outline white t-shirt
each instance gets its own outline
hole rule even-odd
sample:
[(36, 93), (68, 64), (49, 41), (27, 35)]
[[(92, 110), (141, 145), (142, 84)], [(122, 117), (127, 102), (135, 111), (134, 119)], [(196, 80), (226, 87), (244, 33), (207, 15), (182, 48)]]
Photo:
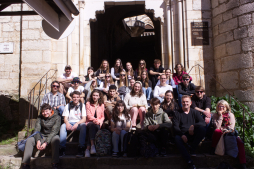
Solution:
[(68, 117), (68, 121), (71, 122), (75, 122), (75, 123), (81, 120), (82, 118), (82, 116), (86, 116), (86, 108), (84, 104), (82, 104), (82, 112), (80, 112), (80, 106), (76, 111), (75, 108), (70, 109), (70, 113), (69, 110), (69, 108), (70, 104), (69, 104), (67, 105), (66, 105), (63, 113), (62, 116), (66, 116)]
[(71, 75), (68, 77), (67, 78), (66, 73), (63, 73), (61, 76), (62, 79), (70, 79), (75, 77), (79, 77), (78, 76), (76, 73), (72, 72), (71, 71)]
[[(124, 115), (123, 113), (121, 116), (119, 116), (120, 121), (117, 121), (116, 124), (113, 120), (112, 118), (111, 121), (115, 123), (115, 126), (117, 128), (121, 128), (122, 129), (126, 128), (127, 122), (130, 122), (131, 118), (128, 119), (130, 120), (127, 120)], [(129, 114), (129, 118), (130, 116)]]
[(73, 89), (75, 88), (71, 87), (68, 89), (68, 93), (70, 93), (70, 94), (75, 91), (80, 91), (78, 92), (83, 93), (85, 88), (83, 86), (79, 86), (78, 89)]
[[(164, 93), (165, 94), (167, 90), (169, 90), (173, 91), (173, 90), (172, 86), (168, 85), (164, 86), (162, 86), (158, 85), (160, 86), (155, 86), (154, 91), (154, 97), (159, 97), (159, 95)], [(164, 98), (163, 96), (162, 98)]]

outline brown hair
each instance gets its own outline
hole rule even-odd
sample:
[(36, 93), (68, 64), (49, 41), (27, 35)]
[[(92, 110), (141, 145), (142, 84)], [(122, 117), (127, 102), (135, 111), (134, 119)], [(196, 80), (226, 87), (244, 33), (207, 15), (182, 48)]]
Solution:
[(106, 73), (109, 73), (109, 62), (107, 60), (103, 60), (100, 66), (100, 69), (101, 71), (104, 70), (103, 66), (103, 62), (107, 62), (107, 66)]
[(73, 97), (74, 93), (75, 94), (80, 96), (82, 94), (78, 91), (73, 91), (70, 96)]
[(155, 58), (154, 63), (157, 63), (161, 64), (161, 60), (157, 59), (156, 60)]
[(189, 78), (191, 77), (187, 74), (183, 74), (185, 75), (182, 75), (182, 80)]
[(140, 63), (138, 69), (138, 75), (136, 76), (141, 76), (142, 71), (146, 71), (146, 64), (145, 60), (144, 60), (140, 60), (139, 63), (141, 62), (142, 61), (144, 62), (144, 68), (141, 68)]
[(118, 109), (116, 108), (119, 106), (124, 106), (124, 109), (122, 113), (128, 121), (129, 120), (130, 120), (129, 112), (128, 111), (124, 102), (125, 101), (120, 100), (118, 101), (117, 101), (115, 106), (112, 112), (112, 119), (114, 122), (115, 123), (119, 121), (120, 121), (119, 115), (120, 113)]
[(118, 89), (119, 88), (123, 86), (127, 86), (126, 87), (128, 86), (128, 82), (127, 73), (125, 71), (121, 71), (120, 74), (121, 76), (121, 73), (125, 73), (125, 81), (124, 83), (122, 79), (120, 75), (120, 77)]
[(99, 97), (101, 98), (98, 99), (98, 103), (100, 107), (102, 105), (104, 101), (102, 92), (96, 89), (94, 89), (91, 94), (89, 100), (90, 104), (94, 104), (95, 103), (93, 99), (93, 94), (95, 93), (99, 93)]
[[(132, 67), (130, 70), (127, 70), (126, 68), (127, 76), (129, 74), (132, 78), (134, 75), (134, 71)], [(131, 62), (127, 62), (126, 64), (128, 64), (128, 63), (132, 66)]]
[(92, 85), (93, 82), (91, 83), (90, 88), (92, 92), (98, 85), (97, 82), (97, 80), (94, 80), (96, 84), (94, 88)]
[(46, 103), (44, 103), (41, 107), (41, 111), (49, 109), (50, 111), (52, 109), (50, 105)]
[[(145, 81), (143, 82), (145, 82), (145, 86), (146, 88), (149, 87), (149, 79), (147, 71), (143, 71), (142, 70), (141, 77), (141, 82)], [(142, 79), (142, 74), (145, 72), (146, 74), (146, 78), (144, 79)]]
[[(113, 78), (112, 77), (110, 73), (106, 73), (105, 75), (106, 77), (106, 75), (110, 75), (110, 83), (111, 85), (114, 84)], [(107, 88), (107, 80), (105, 76), (105, 78), (105, 82), (104, 80), (103, 88)]]
[(181, 67), (181, 74), (182, 74), (184, 70), (185, 72), (185, 69), (181, 63), (177, 63), (174, 69), (175, 69), (175, 70), (177, 74), (177, 68), (179, 64)]
[(165, 96), (169, 93), (171, 93), (173, 97), (173, 99), (171, 101), (170, 105), (167, 104), (166, 98), (164, 96), (164, 101), (162, 102), (162, 106), (163, 110), (169, 109), (167, 108), (170, 106), (170, 110), (172, 110), (172, 112), (175, 108), (174, 104), (175, 102), (173, 91), (169, 90), (168, 89), (165, 93)]
[[(119, 72), (123, 71), (123, 67), (121, 59), (117, 58), (119, 59), (116, 59), (115, 63), (114, 68), (115, 73), (119, 73)], [(120, 66), (116, 66), (116, 62), (119, 61), (120, 61)]]
[(131, 96), (135, 96), (136, 94), (134, 90), (135, 85), (138, 84), (140, 85), (140, 90), (138, 94), (138, 95), (140, 98), (143, 94), (142, 85), (140, 81), (136, 81), (134, 84), (134, 85), (130, 93)]
[(191, 102), (191, 97), (188, 95), (183, 95), (181, 99), (181, 101), (185, 98), (189, 98)]
[(205, 88), (204, 90), (204, 87), (200, 86), (197, 86), (195, 89), (195, 91), (200, 91), (201, 89), (204, 93)]
[(152, 105), (155, 105), (160, 104), (160, 100), (157, 98), (152, 98), (150, 101), (151, 106)]

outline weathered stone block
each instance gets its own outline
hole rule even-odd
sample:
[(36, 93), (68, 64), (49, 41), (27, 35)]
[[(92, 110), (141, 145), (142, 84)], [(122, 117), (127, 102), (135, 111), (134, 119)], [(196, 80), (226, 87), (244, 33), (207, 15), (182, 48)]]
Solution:
[(223, 33), (236, 28), (238, 27), (238, 23), (237, 18), (233, 18), (233, 19), (223, 22), (219, 24), (219, 32), (222, 33)]
[(236, 69), (249, 68), (253, 66), (253, 63), (252, 52), (250, 52), (246, 54), (239, 54), (226, 57), (221, 59), (222, 65), (222, 69), (223, 73), (225, 71), (232, 70)]
[(0, 16), (0, 22), (2, 23), (6, 22), (10, 22), (11, 20), (11, 16)]
[(231, 19), (232, 17), (232, 10), (230, 10), (228, 11), (224, 13), (223, 13), (222, 17), (223, 15), (223, 20), (225, 21)]
[(41, 50), (50, 50), (51, 48), (51, 41), (49, 40), (24, 40), (22, 43), (24, 51), (25, 50), (36, 50), (40, 49)]
[(243, 104), (247, 105), (252, 112), (254, 112), (254, 102), (243, 102)]
[[(221, 84), (227, 89), (238, 89), (239, 87), (238, 76), (238, 72), (234, 71), (235, 72), (229, 72), (221, 73), (217, 74), (218, 79)], [(224, 89), (219, 85), (220, 86), (217, 86), (219, 90), (220, 90)]]
[(218, 6), (219, 5), (218, 0), (213, 0), (211, 1), (212, 7), (213, 8), (214, 8)]
[(0, 65), (3, 64), (4, 64), (4, 60), (5, 56), (1, 54), (0, 57)]
[(231, 32), (228, 32), (221, 34), (214, 38), (214, 46), (217, 46), (226, 42), (228, 42), (232, 40), (233, 40), (233, 32), (229, 31)]
[(23, 21), (22, 25), (22, 29), (28, 29), (28, 21)]
[(22, 54), (23, 57), (22, 60), (23, 63), (37, 63), (42, 61), (42, 51), (23, 51)]
[(43, 56), (42, 54), (43, 58), (43, 61), (46, 62), (51, 62), (51, 51), (43, 51)]
[(235, 96), (237, 97), (239, 101), (247, 102), (251, 102), (254, 101), (254, 90), (238, 90), (234, 92)]
[(224, 44), (221, 45), (214, 48), (214, 55), (215, 59), (220, 58), (224, 56), (226, 56), (226, 45)]
[(30, 30), (23, 30), (23, 33), (22, 38), (25, 39), (32, 39), (36, 40), (40, 38), (40, 34), (39, 30), (34, 30), (28, 29)]
[(231, 55), (240, 53), (241, 51), (241, 43), (238, 39), (237, 41), (234, 41), (226, 44), (226, 47), (227, 55)]
[(19, 22), (20, 24), (20, 16), (12, 16), (12, 22)]
[(254, 35), (254, 25), (250, 25), (248, 28), (248, 35), (249, 37), (253, 37)]
[(252, 50), (252, 49), (254, 45), (254, 37), (246, 37), (248, 38), (244, 38), (242, 41), (242, 49), (243, 51), (247, 51)]
[(217, 25), (213, 27), (213, 35), (214, 37), (218, 35), (219, 33), (219, 26)]
[(7, 54), (9, 55), (5, 55), (4, 60), (5, 64), (12, 64), (10, 65), (15, 64), (19, 64), (19, 54)]
[(66, 52), (52, 52), (52, 56), (51, 54), (52, 59), (52, 63), (65, 63), (66, 61)]
[(53, 41), (52, 44), (52, 50), (58, 52), (62, 52), (67, 51), (67, 43), (63, 41)]
[(221, 72), (222, 68), (221, 70), (221, 59), (216, 59), (215, 62), (215, 72), (217, 73)]
[(0, 74), (1, 79), (5, 79), (9, 78), (9, 72), (5, 72), (1, 71)]
[(247, 15), (240, 16), (239, 19), (239, 26), (241, 26), (248, 25), (252, 23), (252, 19), (251, 14), (247, 14)]
[(253, 2), (253, 0), (240, 0), (240, 4), (243, 4)]
[(10, 76), (9, 77), (13, 79), (16, 78), (16, 79), (19, 78), (19, 73), (17, 72), (10, 72)]
[(244, 27), (236, 29), (234, 31), (234, 39), (237, 39), (235, 40), (247, 37), (248, 33), (247, 27)]
[(3, 25), (3, 31), (9, 32), (14, 31), (14, 27), (13, 23), (6, 23), (4, 24)]
[(16, 23), (14, 24), (15, 28), (16, 31), (20, 31), (20, 23)]
[(226, 11), (227, 10), (226, 7), (225, 3), (222, 4), (218, 6), (219, 7), (214, 8), (212, 12), (213, 12), (213, 16), (217, 16), (217, 15), (222, 13)]
[(245, 88), (252, 87), (254, 82), (254, 70), (252, 67), (251, 69), (247, 69), (241, 70), (239, 76), (240, 74), (240, 79), (241, 83), (240, 84), (241, 88)]
[(254, 9), (254, 2), (252, 3), (245, 4), (241, 6), (239, 6), (239, 7), (234, 9), (233, 12), (233, 17), (241, 15), (247, 13), (252, 12)]
[[(34, 77), (32, 76), (36, 77), (35, 82), (35, 83), (38, 82), (38, 78), (39, 80), (42, 76), (43, 75), (50, 69), (50, 65), (49, 63), (47, 64), (43, 64), (41, 63), (39, 67), (37, 64), (25, 63), (23, 63), (22, 66), (22, 71), (21, 71), (22, 73), (22, 77)], [(27, 81), (27, 79), (26, 78), (22, 78), (22, 81)], [(30, 83), (29, 80), (28, 83)], [(33, 83), (32, 86), (34, 85)]]
[(29, 21), (29, 28), (31, 29), (42, 28), (42, 22), (40, 21)]
[(239, 0), (229, 0), (226, 4), (226, 9), (228, 10), (239, 6)]

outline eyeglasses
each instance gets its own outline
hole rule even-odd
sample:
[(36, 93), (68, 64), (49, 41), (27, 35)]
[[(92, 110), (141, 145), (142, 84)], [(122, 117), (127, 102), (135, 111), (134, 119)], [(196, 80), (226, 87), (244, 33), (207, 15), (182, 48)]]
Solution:
[(203, 91), (196, 91), (196, 93), (201, 93), (202, 95)]
[(140, 63), (140, 65), (143, 65), (145, 63)]
[(184, 81), (188, 81), (190, 79), (183, 79)]
[(119, 105), (119, 106), (116, 107), (118, 108), (123, 108), (124, 106), (123, 105)]
[(167, 79), (165, 78), (159, 78), (163, 80), (163, 79)]
[(61, 87), (57, 85), (52, 85), (53, 89), (54, 88), (56, 87), (57, 88)]
[(125, 76), (125, 74), (120, 74), (120, 76)]
[(105, 76), (106, 78), (110, 78), (110, 76)]
[(224, 106), (217, 106), (220, 108), (224, 108)]

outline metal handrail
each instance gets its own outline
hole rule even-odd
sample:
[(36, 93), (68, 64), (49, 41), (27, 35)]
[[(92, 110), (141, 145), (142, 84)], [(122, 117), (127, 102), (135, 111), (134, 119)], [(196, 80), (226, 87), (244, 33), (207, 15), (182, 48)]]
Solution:
[[(40, 110), (40, 97), (44, 89), (46, 95), (48, 84), (48, 80), (53, 79), (56, 74), (57, 70), (55, 69), (51, 69), (47, 71), (42, 77), (35, 85), (31, 90), (28, 95), (29, 106), (28, 121), (27, 132), (30, 128), (30, 119), (33, 118), (33, 110), (36, 103), (37, 101), (38, 105), (38, 113)], [(35, 90), (39, 91), (38, 92), (37, 96), (35, 96)], [(50, 76), (51, 71), (54, 74)], [(43, 82), (44, 78), (45, 80), (44, 85)], [(38, 87), (39, 85), (39, 89), (35, 89)], [(32, 118), (31, 116), (32, 114)]]
[[(248, 110), (244, 109), (246, 108), (242, 106), (242, 102), (241, 104), (240, 101), (237, 100), (219, 81), (218, 82), (214, 76), (208, 74), (208, 76), (212, 77), (223, 89), (225, 89), (225, 90), (228, 94), (229, 95), (229, 99), (230, 103), (229, 103), (231, 106), (231, 97), (238, 103), (243, 110), (243, 141), (244, 143), (245, 135), (245, 129), (251, 128), (247, 126), (246, 123), (245, 117), (245, 113), (246, 111), (249, 116), (250, 117), (251, 117), (250, 112), (249, 114)], [(189, 74), (192, 70), (193, 68), (197, 66), (199, 67), (200, 83), (201, 85), (201, 78), (200, 69), (201, 67), (204, 71), (204, 68), (199, 64), (197, 64), (193, 66), (192, 67), (188, 73)], [(250, 126), (252, 126), (252, 118), (249, 119), (251, 120), (246, 122), (249, 122)]]

